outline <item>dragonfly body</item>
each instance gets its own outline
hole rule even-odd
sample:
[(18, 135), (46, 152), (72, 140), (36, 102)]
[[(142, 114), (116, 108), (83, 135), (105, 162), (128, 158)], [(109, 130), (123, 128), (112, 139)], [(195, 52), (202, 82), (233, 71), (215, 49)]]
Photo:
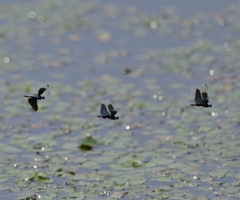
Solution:
[[(199, 89), (196, 89), (195, 96), (195, 104), (191, 104), (191, 106), (195, 106), (208, 107), (212, 107), (212, 105), (208, 104), (209, 100), (208, 101), (208, 96), (207, 92), (202, 92), (202, 95)], [(208, 88), (207, 85), (206, 86), (205, 84), (206, 88)]]
[(43, 96), (39, 96), (38, 94), (34, 94), (29, 96), (25, 95), (24, 96), (24, 97), (28, 97), (27, 98), (41, 100), (46, 98)]
[(29, 96), (27, 95), (25, 95), (23, 96), (28, 98), (28, 101), (31, 106), (32, 106), (33, 110), (37, 111), (38, 109), (37, 100), (41, 100), (46, 98), (43, 96), (41, 96), (44, 92), (49, 86), (48, 84), (46, 88), (41, 88), (39, 89), (38, 94), (34, 94)]
[(115, 116), (117, 113), (116, 109), (115, 111), (114, 109), (111, 103), (110, 105), (109, 103), (108, 107), (108, 111), (105, 105), (103, 104), (101, 104), (101, 107), (100, 112), (101, 116), (96, 116), (99, 117), (100, 117), (104, 119), (109, 118), (107, 119), (116, 120), (120, 118), (118, 117)]

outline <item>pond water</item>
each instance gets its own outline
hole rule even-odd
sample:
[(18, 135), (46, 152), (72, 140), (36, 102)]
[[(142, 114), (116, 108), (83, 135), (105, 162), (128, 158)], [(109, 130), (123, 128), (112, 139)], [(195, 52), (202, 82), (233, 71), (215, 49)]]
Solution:
[[(240, 24), (239, 3), (235, 0), (228, 1), (218, 0), (193, 2), (189, 0), (173, 2), (160, 0), (146, 1), (142, 0), (134, 1), (125, 0), (117, 1), (104, 0), (98, 1), (61, 0), (57, 1), (1, 0), (0, 13), (0, 97), (1, 107), (0, 122), (1, 126), (0, 143), (1, 156), (0, 199), (158, 199), (239, 199), (239, 166), (240, 162), (239, 111), (240, 85), (238, 81), (240, 62), (240, 43), (239, 36)], [(196, 88), (202, 90), (205, 84), (208, 84), (211, 108), (192, 107)], [(24, 96), (36, 93), (40, 87), (45, 87), (48, 83), (50, 87), (44, 93), (46, 99), (38, 102), (39, 110), (35, 113)], [(117, 111), (118, 121), (98, 118), (101, 103), (108, 104), (112, 103)]]

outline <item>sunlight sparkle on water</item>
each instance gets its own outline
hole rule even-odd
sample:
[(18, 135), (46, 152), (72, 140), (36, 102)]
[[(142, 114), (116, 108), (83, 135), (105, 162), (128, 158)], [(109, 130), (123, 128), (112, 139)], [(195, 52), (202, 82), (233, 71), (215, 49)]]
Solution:
[(164, 98), (162, 96), (158, 96), (155, 94), (154, 96), (153, 94), (153, 99), (156, 100), (158, 99), (160, 101)]
[(50, 93), (53, 97), (55, 95), (55, 91), (53, 90), (52, 89)]
[(145, 71), (145, 66), (141, 66), (140, 69), (142, 72)]
[(213, 76), (214, 74), (214, 70), (211, 70), (210, 69), (209, 74)]
[(130, 128), (130, 126), (126, 126), (126, 129), (129, 130)]
[(223, 97), (219, 97), (218, 100), (221, 104), (224, 100)]
[(10, 62), (10, 58), (6, 57), (5, 59), (4, 57), (4, 63), (8, 64)]
[(229, 46), (230, 45), (226, 42), (224, 42), (223, 46), (225, 47), (223, 48), (228, 48)]
[(37, 16), (36, 12), (32, 11), (30, 11), (28, 15), (30, 19), (31, 18), (35, 18)]
[(43, 16), (38, 16), (37, 19), (38, 22), (43, 23), (45, 19)]
[(220, 26), (224, 26), (225, 25), (225, 21), (222, 19), (221, 18), (218, 22)]
[(195, 26), (198, 27), (201, 25), (201, 24), (199, 20), (195, 20), (194, 23)]
[(211, 112), (211, 116), (213, 117), (217, 117), (218, 115), (218, 113), (216, 112)]
[(154, 21), (151, 22), (151, 27), (154, 28), (158, 27), (157, 26), (157, 23)]

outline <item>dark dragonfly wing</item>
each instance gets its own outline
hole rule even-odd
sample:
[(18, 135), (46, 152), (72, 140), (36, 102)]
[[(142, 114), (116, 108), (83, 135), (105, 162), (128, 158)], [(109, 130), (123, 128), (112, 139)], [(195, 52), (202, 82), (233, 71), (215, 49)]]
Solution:
[(32, 106), (33, 110), (37, 111), (38, 110), (37, 99), (30, 99), (32, 98), (28, 99), (29, 104)]
[(115, 111), (114, 109), (111, 103), (110, 105), (109, 103), (108, 108), (108, 109), (112, 116), (116, 115), (117, 113), (116, 109)]
[(206, 104), (208, 104), (209, 100), (208, 101), (208, 96), (206, 92), (202, 92), (203, 103), (204, 102)]
[(206, 92), (202, 92), (202, 96), (203, 100), (208, 100), (208, 94)]
[(207, 91), (202, 92), (202, 98), (204, 103), (207, 104), (208, 104), (209, 99), (208, 98), (208, 87), (209, 86), (205, 85), (205, 90)]
[(197, 105), (202, 104), (203, 105), (204, 104), (203, 100), (201, 96), (200, 90), (198, 89), (196, 89), (195, 96), (195, 104)]
[(101, 106), (100, 113), (102, 117), (105, 117), (110, 116), (109, 112), (107, 110), (106, 106), (103, 104), (101, 104)]
[(38, 92), (38, 95), (41, 96), (44, 92), (47, 88), (48, 90), (49, 85), (48, 84), (46, 88), (40, 88)]

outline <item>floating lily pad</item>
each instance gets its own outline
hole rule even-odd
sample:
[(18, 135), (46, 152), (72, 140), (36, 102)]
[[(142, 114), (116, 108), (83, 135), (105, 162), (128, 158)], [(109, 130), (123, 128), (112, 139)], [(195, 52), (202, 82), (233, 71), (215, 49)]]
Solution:
[(87, 136), (79, 147), (82, 151), (87, 151), (91, 150), (95, 147), (98, 146), (98, 142), (92, 137), (91, 136)]

